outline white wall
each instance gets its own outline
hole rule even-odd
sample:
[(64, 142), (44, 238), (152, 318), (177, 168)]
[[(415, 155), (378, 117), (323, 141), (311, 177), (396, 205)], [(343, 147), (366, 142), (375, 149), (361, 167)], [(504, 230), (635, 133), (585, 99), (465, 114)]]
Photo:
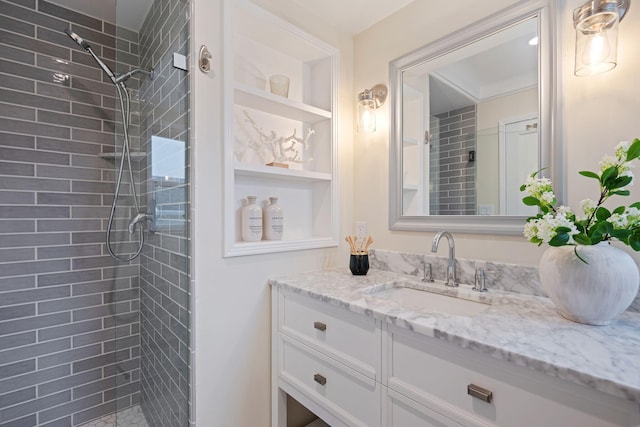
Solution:
[[(567, 203), (576, 210), (581, 199), (597, 197), (597, 182), (577, 175), (579, 170), (597, 170), (597, 164), (603, 155), (609, 153), (620, 140), (640, 137), (640, 86), (636, 77), (640, 74), (640, 57), (636, 44), (640, 37), (640, 8), (631, 8), (619, 27), (618, 68), (597, 77), (581, 78), (573, 76), (573, 62), (575, 35), (570, 17), (574, 8), (582, 4), (583, 0), (558, 0), (558, 12), (563, 34), (561, 42), (563, 68), (561, 77), (564, 85), (559, 101), (564, 110), (564, 131), (566, 147)], [(435, 4), (425, 0), (417, 0), (392, 16), (359, 34), (354, 41), (355, 56), (354, 93), (380, 82), (388, 82), (388, 65), (389, 61), (509, 5), (514, 4), (516, 0), (497, 0), (489, 2), (462, 0)], [(367, 221), (378, 248), (424, 253), (429, 251), (433, 233), (419, 232), (393, 232), (388, 230), (388, 124), (381, 120), (378, 131), (370, 135), (356, 134), (355, 142), (354, 221)], [(493, 260), (536, 266), (545, 247), (537, 247), (519, 236), (503, 236), (472, 234), (456, 234), (457, 255), (461, 257)], [(630, 198), (618, 199), (621, 204), (638, 200), (640, 193), (636, 187)], [(385, 103), (379, 116), (388, 117), (389, 105)], [(375, 192), (365, 191), (371, 188), (381, 189)]]
[[(267, 278), (347, 264), (348, 254), (344, 245), (335, 249), (313, 250), (231, 258), (222, 258), (223, 209), (222, 152), (222, 80), (220, 59), (222, 55), (222, 0), (193, 0), (192, 53), (205, 43), (213, 54), (213, 70), (208, 76), (198, 71), (192, 72), (193, 122), (193, 151), (192, 155), (194, 239), (192, 315), (194, 348), (195, 419), (198, 426), (233, 427), (247, 426), (265, 427), (270, 425), (270, 290), (267, 284)], [(352, 37), (341, 35), (301, 11), (298, 6), (287, 0), (256, 1), (341, 50), (339, 104), (341, 118), (339, 125), (340, 235), (351, 231), (352, 217), (352, 118), (353, 68)], [(190, 66), (195, 69), (194, 57)]]

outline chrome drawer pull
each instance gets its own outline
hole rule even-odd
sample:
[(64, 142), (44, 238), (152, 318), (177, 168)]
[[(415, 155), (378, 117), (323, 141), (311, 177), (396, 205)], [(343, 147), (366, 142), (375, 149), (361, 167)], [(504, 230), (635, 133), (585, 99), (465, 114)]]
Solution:
[(467, 393), (471, 396), (488, 403), (492, 401), (493, 396), (491, 391), (481, 387), (473, 384), (469, 384), (467, 388)]
[(326, 378), (323, 376), (319, 374), (315, 374), (314, 377), (314, 381), (324, 386), (326, 383)]
[(321, 331), (326, 331), (327, 326), (325, 325), (327, 324), (317, 321), (315, 321), (314, 324), (314, 328)]

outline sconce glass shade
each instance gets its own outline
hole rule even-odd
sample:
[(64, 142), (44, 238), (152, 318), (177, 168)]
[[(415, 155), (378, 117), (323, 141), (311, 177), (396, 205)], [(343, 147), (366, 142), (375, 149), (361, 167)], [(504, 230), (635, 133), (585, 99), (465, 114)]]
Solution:
[(376, 129), (376, 114), (375, 110), (384, 104), (388, 93), (387, 87), (383, 84), (377, 84), (370, 89), (366, 89), (362, 92), (358, 94), (357, 113), (357, 128), (359, 132), (374, 132)]
[(581, 7), (574, 10), (574, 24), (576, 29), (575, 74), (577, 76), (587, 76), (599, 74), (613, 69), (617, 64), (617, 49), (618, 25), (628, 8), (628, 0), (593, 0), (587, 2)]
[(374, 132), (376, 129), (376, 107), (373, 94), (370, 90), (366, 89), (358, 95), (357, 114), (358, 121), (357, 126), (359, 132)]

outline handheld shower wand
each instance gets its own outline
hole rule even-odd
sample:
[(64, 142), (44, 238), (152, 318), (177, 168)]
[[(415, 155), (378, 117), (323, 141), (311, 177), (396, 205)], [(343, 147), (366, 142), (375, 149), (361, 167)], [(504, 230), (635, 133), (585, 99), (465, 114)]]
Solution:
[(85, 40), (75, 33), (70, 30), (69, 28), (65, 28), (64, 31), (67, 35), (90, 54), (100, 67), (104, 71), (114, 84), (119, 84), (114, 73), (94, 52), (90, 46)]
[[(152, 216), (141, 212), (136, 192), (130, 153), (129, 142), (130, 108), (130, 95), (124, 82), (136, 73), (144, 73), (152, 77), (152, 71), (148, 71), (136, 69), (117, 77), (113, 71), (95, 54), (87, 42), (77, 34), (67, 28), (63, 31), (76, 43), (91, 55), (98, 65), (112, 81), (116, 88), (121, 109), (123, 126), (123, 136), (124, 138), (120, 163), (117, 175), (115, 189), (105, 237), (107, 250), (114, 259), (125, 262), (133, 261), (141, 252), (144, 244), (144, 222), (152, 219)], [(137, 215), (130, 222), (128, 228), (131, 235), (135, 232), (137, 223), (141, 225), (138, 228), (140, 239), (137, 251), (132, 256), (122, 256), (115, 253), (111, 246), (110, 237), (120, 190), (125, 163), (125, 158), (128, 164), (129, 177), (132, 188), (132, 196)]]

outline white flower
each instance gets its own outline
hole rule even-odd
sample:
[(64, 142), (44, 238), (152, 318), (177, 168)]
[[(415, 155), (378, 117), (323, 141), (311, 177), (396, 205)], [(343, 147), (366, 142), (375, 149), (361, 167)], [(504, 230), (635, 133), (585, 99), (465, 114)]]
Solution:
[(611, 223), (615, 229), (625, 229), (628, 225), (628, 219), (627, 215), (623, 213), (624, 214), (613, 214), (606, 220)]
[(560, 214), (565, 214), (563, 215), (567, 216), (573, 213), (569, 207), (562, 205), (555, 210)]
[(531, 196), (545, 203), (550, 204), (555, 200), (555, 195), (553, 191), (551, 180), (543, 177), (537, 178), (529, 176), (525, 183), (525, 191)]
[(579, 233), (579, 232), (575, 224), (567, 218), (568, 208), (564, 208), (563, 211), (556, 214), (548, 213), (540, 218), (530, 220), (525, 224), (524, 231), (524, 235), (528, 240), (537, 239), (543, 243), (547, 243), (557, 235), (557, 229), (560, 227), (565, 227), (569, 229), (567, 233), (569, 236), (568, 244), (576, 244), (572, 236)]
[(524, 231), (524, 236), (530, 241), (536, 237), (538, 232), (537, 225), (537, 220), (533, 220), (526, 223), (525, 222)]
[(541, 194), (541, 200), (547, 203), (547, 204), (551, 204), (555, 198), (555, 196), (553, 192), (551, 191), (547, 191)]
[(621, 214), (613, 214), (606, 220), (613, 225), (615, 229), (624, 229), (631, 228), (640, 224), (640, 209), (629, 207)]
[(620, 143), (616, 145), (615, 149), (616, 157), (622, 162), (626, 161), (627, 155), (628, 150), (631, 144), (631, 141), (621, 141)]
[(588, 217), (592, 214), (596, 207), (596, 202), (591, 199), (585, 199), (580, 202), (580, 208), (587, 218)]

